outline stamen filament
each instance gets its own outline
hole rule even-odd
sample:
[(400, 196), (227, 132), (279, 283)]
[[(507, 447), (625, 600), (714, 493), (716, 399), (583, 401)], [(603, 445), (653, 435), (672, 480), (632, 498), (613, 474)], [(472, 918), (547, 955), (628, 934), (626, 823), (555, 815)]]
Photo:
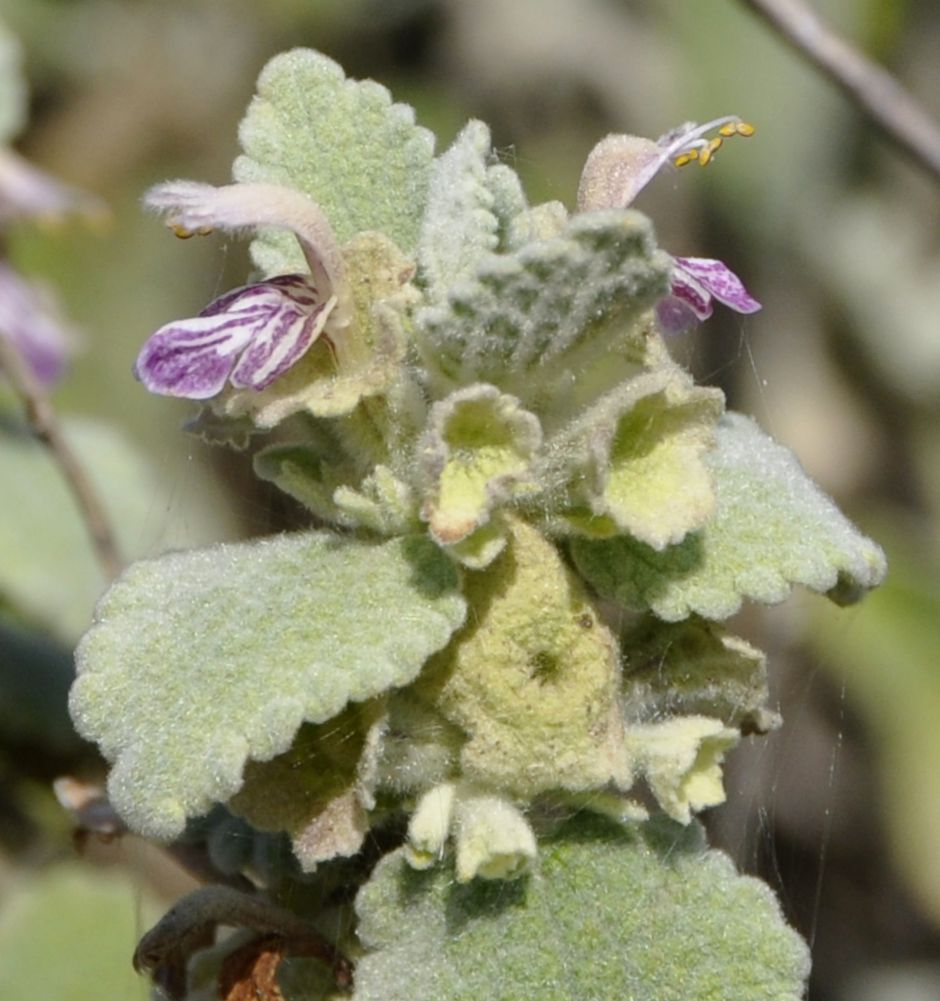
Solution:
[[(673, 138), (666, 155), (671, 159), (676, 167), (682, 167), (695, 160), (703, 167), (707, 165), (721, 146), (724, 138), (730, 138), (736, 135), (746, 137), (753, 135), (757, 129), (751, 124), (743, 121), (737, 116), (725, 116), (697, 126)], [(720, 134), (710, 139), (703, 138), (716, 128)]]

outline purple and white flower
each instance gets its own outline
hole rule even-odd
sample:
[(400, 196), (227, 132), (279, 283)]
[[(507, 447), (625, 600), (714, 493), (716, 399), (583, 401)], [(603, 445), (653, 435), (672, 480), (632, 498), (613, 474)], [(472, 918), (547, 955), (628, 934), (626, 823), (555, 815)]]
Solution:
[[(578, 191), (579, 211), (628, 206), (668, 161), (679, 167), (695, 162), (702, 166), (709, 164), (727, 137), (753, 135), (754, 127), (735, 116), (726, 116), (701, 125), (688, 123), (655, 140), (626, 135), (610, 135), (595, 146), (585, 164)], [(670, 293), (656, 306), (657, 317), (664, 333), (676, 333), (710, 317), (715, 299), (742, 314), (755, 313), (762, 305), (748, 293), (739, 277), (721, 261), (707, 258), (674, 257)]]
[(216, 299), (196, 317), (168, 323), (151, 336), (138, 356), (134, 373), (150, 392), (199, 400), (215, 397), (229, 381), (234, 387), (263, 390), (299, 360), (322, 333), (336, 299), (324, 299), (308, 277), (296, 274), (278, 276), (260, 283), (235, 289)]
[(38, 219), (42, 221), (59, 221), (70, 215), (83, 215), (94, 221), (107, 218), (107, 212), (102, 202), (93, 196), (63, 183), (33, 166), (10, 149), (0, 149), (0, 226), (5, 226), (22, 219)]
[(331, 230), (317, 205), (298, 192), (268, 184), (236, 184), (218, 188), (192, 182), (173, 182), (153, 188), (145, 200), (150, 207), (166, 214), (168, 223), (177, 235), (262, 227), (280, 227), (294, 232), (312, 273), (280, 275), (225, 293), (194, 317), (165, 324), (148, 339), (138, 357), (134, 372), (149, 391), (201, 401), (218, 395), (228, 383), (237, 388), (262, 391), (297, 363), (317, 340), (339, 335), (348, 323), (351, 311), (342, 271), (342, 260)]
[(65, 372), (72, 352), (75, 334), (62, 317), (57, 304), (50, 290), (21, 276), (5, 262), (0, 259), (0, 335), (11, 343), (38, 383), (46, 389), (58, 381)]
[(674, 257), (670, 293), (656, 305), (657, 317), (664, 332), (668, 334), (680, 333), (696, 323), (708, 319), (712, 314), (715, 299), (741, 314), (749, 314), (761, 310), (761, 304), (750, 295), (737, 275), (722, 262), (717, 259)]

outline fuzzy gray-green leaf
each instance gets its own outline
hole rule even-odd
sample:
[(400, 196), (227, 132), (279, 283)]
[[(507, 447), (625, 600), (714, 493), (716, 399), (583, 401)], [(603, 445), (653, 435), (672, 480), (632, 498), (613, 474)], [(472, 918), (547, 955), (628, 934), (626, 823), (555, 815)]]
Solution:
[(240, 788), (246, 760), (268, 760), (287, 750), (302, 722), (321, 722), (335, 716), (349, 701), (361, 701), (414, 680), (428, 656), (444, 646), (464, 616), (455, 568), (428, 539), (411, 536), (376, 546), (322, 533), (304, 533), (171, 555), (134, 565), (114, 585), (99, 605), (96, 622), (76, 651), (79, 676), (72, 693), (72, 713), (80, 732), (98, 743), (113, 765), (108, 788), (111, 800), (131, 827), (149, 837), (172, 838), (181, 832), (186, 818), (204, 813), (213, 802), (225, 802)]
[(700, 828), (656, 822), (626, 831), (583, 816), (556, 837), (540, 844), (538, 875), (510, 883), (478, 880), (458, 885), (448, 864), (415, 873), (397, 852), (383, 859), (357, 900), (360, 938), (369, 951), (357, 962), (354, 1001), (476, 1001), (480, 998), (509, 999), (538, 998), (547, 1001), (745, 1001), (800, 1001), (809, 964), (806, 945), (785, 923), (771, 890), (753, 878), (739, 876), (725, 854), (704, 849)]
[(718, 425), (716, 450), (706, 458), (714, 479), (717, 505), (714, 517), (705, 528), (661, 552), (625, 536), (601, 541), (579, 539), (572, 542), (572, 553), (579, 570), (601, 594), (634, 609), (649, 609), (662, 620), (678, 621), (694, 613), (719, 621), (736, 613), (745, 598), (769, 604), (783, 601), (796, 583), (827, 594), (840, 603), (848, 603), (882, 581), (886, 570), (884, 554), (874, 542), (860, 534), (822, 491), (806, 475), (790, 451), (769, 438), (748, 417), (727, 413)]
[[(649, 222), (636, 213), (613, 210), (574, 217), (563, 234), (530, 242), (514, 252), (483, 257), (473, 278), (459, 282), (451, 289), (446, 304), (427, 307), (417, 317), (425, 352), (447, 380), (464, 385), (477, 381), (489, 382), (526, 400), (548, 380), (563, 382), (570, 394), (570, 371), (578, 371), (590, 363), (609, 365), (624, 348), (623, 337), (639, 313), (654, 302), (668, 288), (669, 260), (655, 251)], [(575, 356), (580, 349), (588, 353), (585, 359)]]
[(443, 299), (453, 282), (471, 277), (481, 257), (497, 249), (499, 223), (493, 211), (494, 197), (487, 185), (487, 156), (490, 151), (490, 133), (486, 125), (478, 121), (470, 121), (450, 148), (436, 160), (431, 175), (427, 207), (418, 248), (419, 278), (432, 301)]
[[(311, 50), (296, 49), (272, 58), (260, 75), (256, 94), (239, 129), (244, 154), (236, 161), (234, 171), (237, 180), (276, 183), (302, 191), (320, 205), (342, 244), (362, 231), (380, 231), (407, 253), (415, 248), (424, 211), (434, 143), (433, 134), (415, 124), (413, 108), (392, 102), (388, 90), (374, 82), (348, 80), (336, 62)], [(252, 246), (256, 263), (267, 273), (306, 270), (299, 248), (289, 234), (265, 232)]]

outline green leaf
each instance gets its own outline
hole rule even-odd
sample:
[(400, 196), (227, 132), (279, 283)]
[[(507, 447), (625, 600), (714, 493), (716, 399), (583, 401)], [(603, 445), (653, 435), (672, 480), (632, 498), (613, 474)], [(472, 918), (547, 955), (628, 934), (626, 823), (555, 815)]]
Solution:
[(441, 300), (456, 281), (473, 277), (478, 262), (484, 255), (497, 249), (499, 224), (493, 211), (494, 197), (487, 185), (487, 158), (491, 150), (490, 131), (484, 123), (472, 120), (465, 127), (448, 150), (436, 160), (431, 174), (426, 214), (423, 223), (418, 250), (419, 279), (426, 289), (430, 300)]
[(187, 817), (199, 815), (238, 792), (247, 759), (266, 761), (287, 750), (302, 722), (322, 722), (338, 714), (349, 701), (362, 701), (413, 680), (428, 657), (443, 646), (464, 618), (455, 567), (429, 540), (412, 536), (376, 546), (321, 533), (305, 533), (170, 555), (134, 565), (114, 585), (99, 605), (95, 624), (76, 651), (79, 676), (72, 693), (72, 711), (78, 727), (114, 763), (109, 782), (110, 798), (131, 828), (155, 838), (178, 836)]
[(429, 306), (418, 313), (419, 332), (428, 361), (438, 366), (443, 377), (463, 386), (474, 382), (489, 382), (526, 400), (551, 395), (573, 396), (572, 371), (584, 376), (591, 395), (597, 395), (597, 378), (613, 386), (622, 379), (620, 356), (640, 353), (645, 339), (631, 327), (638, 315), (668, 289), (669, 259), (655, 251), (649, 222), (639, 214), (619, 210), (582, 214), (571, 219), (564, 234), (528, 243), (513, 253), (487, 256), (479, 265), (474, 279), (462, 281), (452, 288), (445, 304)]
[(634, 609), (651, 609), (659, 618), (675, 622), (695, 613), (709, 619), (722, 620), (737, 612), (745, 598), (770, 604), (784, 600), (795, 583), (819, 591), (840, 603), (852, 602), (883, 579), (886, 569), (883, 550), (856, 530), (831, 501), (805, 474), (790, 451), (766, 436), (751, 419), (728, 413), (718, 425), (716, 449), (708, 458), (716, 493), (716, 514), (704, 529), (660, 553), (625, 536), (603, 541), (574, 539), (571, 552), (581, 573), (603, 595)]
[(27, 110), (27, 97), (26, 84), (22, 74), (22, 55), (20, 45), (14, 35), (0, 21), (0, 144), (7, 144), (21, 129), (25, 123)]
[(809, 967), (808, 950), (797, 934), (786, 925), (770, 889), (753, 878), (738, 876), (726, 855), (705, 849), (699, 825), (683, 829), (667, 823), (651, 823), (625, 831), (583, 816), (552, 839), (540, 843), (539, 875), (507, 884), (477, 880), (465, 885), (456, 884), (450, 865), (414, 872), (398, 851), (383, 859), (358, 897), (359, 935), (368, 952), (357, 961), (354, 1001), (477, 1001), (481, 998), (589, 1001), (800, 1001)]
[[(387, 90), (375, 82), (347, 80), (339, 64), (312, 50), (296, 49), (273, 58), (260, 74), (256, 94), (240, 127), (240, 139), (244, 154), (235, 161), (234, 173), (237, 180), (276, 183), (302, 191), (320, 205), (341, 243), (364, 231), (381, 231), (407, 253), (415, 249), (427, 196), (428, 180), (433, 158), (434, 135), (415, 125), (413, 108), (392, 102)], [(251, 251), (258, 266), (267, 273), (307, 270), (295, 240), (288, 234), (270, 232), (256, 240)]]
[(582, 791), (612, 784), (627, 789), (633, 776), (623, 743), (623, 722), (620, 704), (620, 669), (616, 639), (595, 612), (579, 579), (566, 567), (556, 547), (529, 524), (506, 517), (510, 545), (486, 571), (467, 574), (465, 586), (473, 626), (459, 635), (447, 650), (434, 660), (416, 688), (469, 737), (460, 755), (462, 778), (527, 800), (546, 790)]
[(14, 1001), (36, 998), (60, 1001), (100, 1001), (111, 998), (127, 1001), (147, 1001), (151, 996), (149, 983), (134, 972), (130, 963), (140, 926), (157, 917), (154, 902), (145, 898), (142, 916), (140, 883), (112, 870), (106, 872), (84, 865), (68, 864), (4, 888), (0, 926), (0, 997)]
[(536, 486), (531, 476), (530, 465), (541, 443), (541, 430), (537, 417), (522, 408), (514, 397), (502, 394), (495, 387), (478, 384), (456, 392), (433, 406), (421, 449), (424, 478), (427, 484), (422, 516), (428, 521), (431, 534), (442, 545), (458, 543), (489, 522), (492, 508), (508, 502), (515, 496), (533, 492)]
[(623, 636), (621, 641), (624, 675), (624, 709), (626, 718), (631, 721), (650, 722), (674, 716), (696, 715), (716, 717), (747, 734), (764, 733), (780, 725), (780, 717), (769, 709), (766, 659), (763, 653), (719, 626), (694, 617), (678, 623), (663, 623), (650, 615)]
[(664, 365), (624, 382), (582, 413), (547, 444), (545, 466), (538, 471), (541, 482), (559, 485), (569, 507), (561, 527), (595, 538), (627, 533), (657, 550), (682, 540), (689, 532), (702, 527), (714, 512), (715, 498), (705, 453), (714, 445), (714, 428), (722, 413), (724, 399), (720, 390), (694, 386), (687, 374), (676, 366)]
[(380, 709), (374, 701), (349, 705), (337, 716), (323, 724), (302, 726), (289, 750), (267, 762), (251, 761), (245, 766), (243, 786), (229, 802), (228, 808), (260, 831), (285, 831), (291, 836), (294, 853), (304, 871), (313, 871), (319, 863), (339, 855), (348, 856), (358, 851), (368, 827), (364, 802), (369, 790), (358, 790), (357, 774), (369, 731)]

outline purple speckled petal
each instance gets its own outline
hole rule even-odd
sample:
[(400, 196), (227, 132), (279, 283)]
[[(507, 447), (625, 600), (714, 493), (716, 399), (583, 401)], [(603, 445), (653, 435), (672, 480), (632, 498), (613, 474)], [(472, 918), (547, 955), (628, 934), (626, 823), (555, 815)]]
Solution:
[(45, 387), (53, 385), (65, 373), (71, 353), (70, 344), (74, 339), (74, 333), (61, 317), (57, 304), (49, 291), (43, 287), (22, 277), (5, 262), (0, 262), (0, 334), (11, 342), (40, 384)]
[(677, 257), (675, 261), (676, 266), (673, 277), (674, 287), (678, 274), (683, 281), (695, 280), (714, 298), (740, 313), (747, 314), (761, 310), (761, 304), (749, 294), (738, 276), (721, 261), (712, 259)]
[(675, 259), (671, 280), (671, 296), (682, 302), (694, 315), (698, 321), (703, 321), (709, 318), (713, 313), (712, 298), (707, 287), (692, 274), (681, 266), (680, 259)]
[(219, 394), (229, 379), (236, 386), (262, 390), (303, 355), (323, 329), (332, 301), (324, 302), (308, 279), (300, 275), (286, 275), (230, 291), (212, 302), (196, 317), (167, 324), (151, 336), (140, 353), (135, 368), (136, 375), (150, 392), (194, 399), (207, 399)]

